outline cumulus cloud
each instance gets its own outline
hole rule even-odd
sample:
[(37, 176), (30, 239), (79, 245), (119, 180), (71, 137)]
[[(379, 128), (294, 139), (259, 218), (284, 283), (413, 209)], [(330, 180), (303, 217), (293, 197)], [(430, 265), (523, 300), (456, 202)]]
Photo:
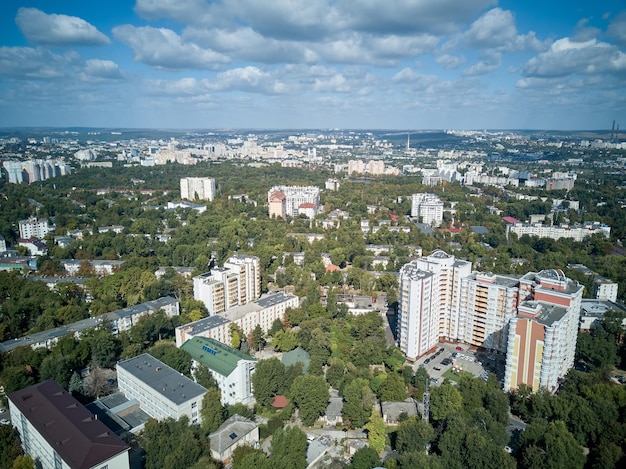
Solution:
[(0, 47), (0, 75), (17, 78), (42, 79), (52, 79), (66, 76), (71, 68), (78, 66), (81, 61), (79, 55), (74, 52), (68, 52), (62, 55), (55, 54), (46, 49), (25, 47)]
[(461, 65), (466, 61), (465, 57), (448, 54), (442, 54), (436, 57), (435, 62), (444, 68), (449, 69), (453, 69), (457, 68)]
[(582, 42), (573, 41), (569, 38), (563, 38), (554, 42), (549, 49), (528, 61), (522, 70), (522, 74), (527, 77), (555, 77), (576, 74), (616, 73), (626, 74), (626, 55), (614, 46), (604, 42), (600, 42), (595, 39)]
[(15, 19), (16, 23), (26, 38), (33, 44), (51, 46), (70, 46), (101, 45), (110, 43), (109, 38), (88, 22), (78, 17), (56, 14), (47, 14), (37, 8), (20, 8)]
[(513, 40), (517, 34), (517, 30), (515, 24), (512, 13), (510, 11), (499, 8), (495, 8), (487, 12), (474, 22), (464, 36), (465, 41), (470, 47), (481, 48), (496, 48), (505, 44), (509, 41)]
[(176, 69), (215, 69), (225, 63), (229, 62), (229, 58), (222, 54), (208, 49), (204, 49), (193, 43), (183, 41), (180, 36), (170, 29), (147, 27), (137, 27), (130, 25), (123, 25), (113, 28), (113, 34), (115, 38), (129, 45), (133, 50), (135, 60), (141, 62), (161, 68)]
[(497, 53), (492, 53), (490, 54), (485, 54), (481, 60), (464, 71), (463, 74), (466, 76), (473, 76), (484, 75), (496, 70), (500, 67), (501, 63), (501, 54)]
[(118, 66), (115, 62), (108, 60), (90, 59), (85, 62), (84, 75), (86, 79), (115, 80), (119, 80), (123, 78), (122, 73)]
[(281, 94), (287, 91), (285, 84), (268, 73), (254, 66), (248, 66), (232, 69), (218, 74), (214, 84), (214, 89), (221, 90), (236, 90), (256, 93), (269, 94)]

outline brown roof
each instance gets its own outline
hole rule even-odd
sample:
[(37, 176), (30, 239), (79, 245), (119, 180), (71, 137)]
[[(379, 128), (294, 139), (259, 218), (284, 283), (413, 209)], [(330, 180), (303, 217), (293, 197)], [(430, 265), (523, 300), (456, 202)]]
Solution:
[(54, 380), (48, 380), (9, 394), (9, 399), (67, 464), (73, 469), (88, 469), (106, 461), (121, 453), (129, 450), (129, 446), (118, 437)]
[(271, 193), (269, 198), (269, 202), (277, 202), (282, 201), (286, 198), (285, 194), (281, 191), (275, 191)]
[(285, 408), (288, 404), (289, 402), (285, 395), (276, 395), (271, 405), (275, 408)]

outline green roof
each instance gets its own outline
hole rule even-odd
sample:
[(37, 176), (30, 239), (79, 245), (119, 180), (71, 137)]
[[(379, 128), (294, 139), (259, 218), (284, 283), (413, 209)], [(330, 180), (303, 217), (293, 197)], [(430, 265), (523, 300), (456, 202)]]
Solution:
[(193, 337), (185, 342), (180, 348), (191, 354), (192, 359), (204, 365), (211, 370), (223, 376), (229, 376), (236, 368), (239, 361), (242, 360), (255, 361), (255, 358), (248, 355), (240, 351), (211, 338), (199, 337)]
[(303, 370), (306, 374), (310, 361), (310, 355), (307, 351), (300, 347), (298, 347), (295, 349), (284, 353), (281, 361), (285, 367), (294, 365), (298, 362), (302, 362), (304, 366)]

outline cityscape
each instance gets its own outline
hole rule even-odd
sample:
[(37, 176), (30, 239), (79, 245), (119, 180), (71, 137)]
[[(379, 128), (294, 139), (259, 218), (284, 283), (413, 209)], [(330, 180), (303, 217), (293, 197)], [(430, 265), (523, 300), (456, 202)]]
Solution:
[(623, 1), (603, 5), (475, 0), (464, 2), (413, 0), (404, 2), (143, 0), (97, 5), (35, 1), (28, 5), (2, 4), (0, 49), (0, 469), (199, 469), (612, 468), (626, 465), (626, 13)]

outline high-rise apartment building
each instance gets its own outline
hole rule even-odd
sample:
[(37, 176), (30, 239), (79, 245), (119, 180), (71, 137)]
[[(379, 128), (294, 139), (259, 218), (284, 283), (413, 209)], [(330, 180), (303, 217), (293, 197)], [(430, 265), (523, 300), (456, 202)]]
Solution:
[(224, 267), (218, 267), (193, 279), (194, 287), (194, 298), (203, 302), (211, 315), (218, 314), (240, 305), (246, 304), (259, 298), (261, 286), (260, 275), (260, 261), (258, 257), (250, 256), (234, 255), (225, 262)]
[(427, 224), (433, 226), (440, 226), (443, 220), (443, 203), (436, 194), (428, 193), (418, 193), (412, 195), (412, 201), (411, 216), (421, 221), (421, 223)]
[(471, 262), (458, 260), (442, 251), (436, 251), (429, 256), (417, 258), (403, 267), (400, 273), (400, 304), (398, 325), (399, 331), (400, 348), (409, 359), (415, 359), (435, 347), (441, 337), (456, 341), (458, 337), (461, 291), (461, 280), (471, 274)]
[(511, 319), (509, 325), (504, 386), (505, 390), (513, 390), (526, 383), (535, 392), (541, 387), (553, 392), (558, 388), (560, 380), (574, 364), (574, 359), (583, 290), (583, 286), (567, 278), (561, 270), (545, 270), (538, 273), (529, 273), (520, 278), (520, 302), (517, 316)]
[(269, 217), (277, 217), (286, 218), (287, 216), (295, 218), (298, 216), (300, 207), (305, 204), (312, 204), (316, 212), (320, 199), (320, 188), (313, 186), (274, 186), (268, 191)]
[(181, 198), (187, 200), (204, 200), (213, 201), (215, 196), (216, 188), (214, 178), (204, 177), (190, 177), (180, 179)]
[(54, 231), (55, 226), (50, 224), (48, 218), (40, 218), (32, 217), (25, 220), (21, 220), (18, 222), (20, 237), (21, 239), (37, 238), (42, 239), (50, 232)]
[(470, 276), (462, 278), (459, 323), (459, 327), (456, 337), (467, 344), (501, 352), (506, 352), (508, 321), (517, 314), (519, 283), (518, 278), (487, 273), (473, 272)]

